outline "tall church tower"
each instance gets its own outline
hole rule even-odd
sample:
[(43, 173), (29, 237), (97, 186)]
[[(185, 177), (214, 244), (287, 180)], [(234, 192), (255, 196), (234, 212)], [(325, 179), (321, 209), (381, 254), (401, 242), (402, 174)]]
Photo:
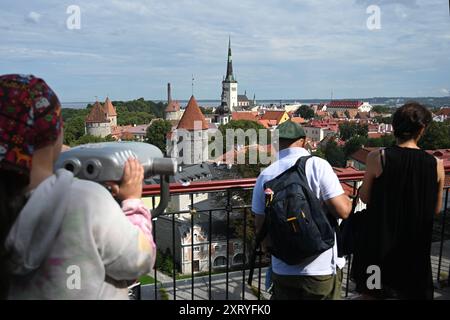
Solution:
[(216, 122), (223, 125), (228, 123), (230, 119), (231, 113), (235, 111), (238, 106), (238, 83), (234, 78), (232, 62), (231, 39), (230, 37), (229, 42), (228, 51), (227, 72), (225, 77), (222, 82), (222, 86), (221, 105), (217, 108), (215, 118), (216, 118)]
[(231, 41), (231, 37), (229, 40), (228, 52), (227, 69), (227, 73), (225, 78), (222, 83), (222, 106), (228, 108), (229, 113), (234, 112), (238, 104), (238, 82), (234, 79), (232, 60)]

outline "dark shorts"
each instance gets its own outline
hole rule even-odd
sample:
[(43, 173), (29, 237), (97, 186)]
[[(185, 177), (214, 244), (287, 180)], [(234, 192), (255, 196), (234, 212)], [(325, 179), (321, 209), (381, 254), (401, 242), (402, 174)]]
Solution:
[(343, 272), (339, 268), (336, 275), (314, 276), (301, 276), (279, 275), (273, 273), (272, 277), (273, 283), (273, 294), (272, 299), (275, 300), (341, 300), (341, 291)]

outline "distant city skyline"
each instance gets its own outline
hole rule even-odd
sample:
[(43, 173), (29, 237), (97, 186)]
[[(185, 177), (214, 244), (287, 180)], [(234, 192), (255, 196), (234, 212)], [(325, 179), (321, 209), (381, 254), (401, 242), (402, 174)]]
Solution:
[[(79, 28), (68, 29), (68, 20), (74, 13), (67, 2), (55, 0), (44, 0), (36, 2), (17, 0), (8, 4), (0, 4), (0, 28), (3, 37), (0, 46), (0, 73), (31, 73), (44, 78), (57, 93), (62, 102), (95, 101), (95, 96), (104, 97), (108, 95), (113, 100), (130, 100), (142, 97), (148, 100), (166, 100), (166, 83), (171, 82), (173, 99), (188, 100), (192, 92), (192, 73), (194, 77), (194, 95), (200, 100), (220, 100), (222, 79), (226, 72), (228, 37), (231, 36), (235, 77), (239, 84), (239, 94), (246, 92), (251, 99), (255, 93), (257, 100), (292, 100), (330, 99), (332, 92), (335, 99), (355, 99), (363, 97), (441, 97), (450, 95), (450, 21), (447, 0), (337, 0), (322, 2), (311, 0), (258, 1), (218, 0), (163, 1), (157, 0), (108, 0), (95, 1), (79, 0), (74, 3), (80, 11)], [(369, 7), (375, 5), (380, 9), (379, 29), (369, 30), (368, 22), (373, 14)]]

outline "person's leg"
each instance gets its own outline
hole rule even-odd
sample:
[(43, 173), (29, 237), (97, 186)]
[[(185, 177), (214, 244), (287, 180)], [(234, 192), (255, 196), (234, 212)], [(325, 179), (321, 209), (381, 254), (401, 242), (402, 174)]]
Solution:
[(274, 300), (298, 300), (302, 299), (302, 293), (299, 287), (300, 277), (298, 276), (288, 276), (278, 275), (272, 272), (273, 292), (271, 299)]
[(302, 279), (301, 289), (303, 293), (303, 298), (306, 300), (322, 300), (331, 299), (331, 295), (334, 291), (333, 292), (335, 285), (335, 281), (336, 275), (327, 275), (325, 276), (303, 276)]
[(342, 298), (342, 286), (343, 274), (343, 270), (337, 268), (336, 272), (338, 273), (334, 276), (334, 287), (328, 299), (335, 300), (341, 300)]
[(281, 276), (273, 273), (273, 282), (274, 286), (273, 288), (274, 292), (273, 299), (276, 300), (318, 300), (333, 299), (337, 300), (341, 299), (342, 270), (339, 270), (337, 275), (315, 276)]

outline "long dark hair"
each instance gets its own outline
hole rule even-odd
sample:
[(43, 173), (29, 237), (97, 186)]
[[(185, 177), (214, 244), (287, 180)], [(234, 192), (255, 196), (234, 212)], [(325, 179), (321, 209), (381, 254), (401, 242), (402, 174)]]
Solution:
[(9, 253), (5, 245), (6, 239), (17, 217), (27, 201), (26, 192), (26, 187), (28, 186), (29, 180), (26, 176), (20, 175), (13, 171), (0, 169), (0, 299), (6, 299), (8, 294), (10, 278), (10, 271), (7, 265), (7, 261), (9, 257)]

